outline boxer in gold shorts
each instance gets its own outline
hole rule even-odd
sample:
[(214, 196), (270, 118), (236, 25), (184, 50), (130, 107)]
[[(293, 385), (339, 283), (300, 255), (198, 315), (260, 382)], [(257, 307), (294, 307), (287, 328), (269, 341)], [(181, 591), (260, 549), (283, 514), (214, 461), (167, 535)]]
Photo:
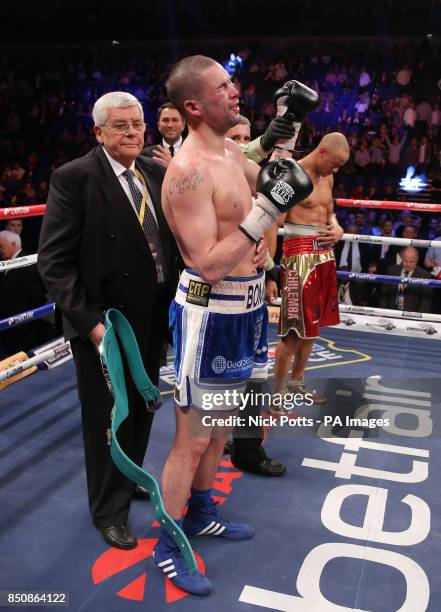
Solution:
[[(291, 393), (311, 393), (314, 403), (325, 403), (324, 396), (308, 391), (304, 382), (304, 373), (312, 350), (314, 339), (320, 334), (320, 327), (337, 324), (339, 320), (337, 296), (337, 284), (333, 244), (342, 238), (343, 232), (334, 214), (332, 196), (334, 174), (348, 161), (350, 153), (348, 142), (343, 134), (336, 132), (326, 135), (312, 152), (299, 161), (312, 180), (314, 185), (312, 193), (280, 219), (284, 225), (285, 233), (281, 263), (281, 287), (282, 303), (279, 328), (280, 339), (276, 348), (274, 381), (274, 393), (282, 393), (287, 390)], [(274, 224), (266, 234), (269, 249), (274, 253), (278, 226)], [(269, 280), (267, 295), (277, 295), (277, 284)], [(283, 411), (283, 407), (274, 406), (273, 412)], [(287, 377), (292, 361), (291, 376)]]

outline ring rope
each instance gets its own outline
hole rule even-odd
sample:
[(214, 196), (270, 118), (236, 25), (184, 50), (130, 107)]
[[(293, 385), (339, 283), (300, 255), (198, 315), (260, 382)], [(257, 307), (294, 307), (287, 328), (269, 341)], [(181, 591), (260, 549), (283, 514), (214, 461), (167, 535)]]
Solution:
[(337, 271), (337, 277), (340, 278), (350, 280), (357, 280), (371, 282), (380, 282), (388, 284), (393, 284), (412, 285), (434, 287), (441, 287), (441, 282), (440, 280), (424, 278), (402, 277), (387, 275), (349, 272), (345, 271)]
[[(378, 208), (404, 210), (404, 209), (425, 212), (441, 212), (441, 204), (424, 203), (414, 202), (401, 202), (385, 200), (365, 200), (345, 198), (336, 198), (334, 200), (337, 206), (345, 207)], [(46, 208), (46, 204), (36, 204), (36, 205), (12, 207), (7, 207), (0, 210), (0, 219), (10, 219), (16, 217), (23, 217), (36, 216), (44, 214)]]
[(390, 209), (405, 210), (403, 209), (425, 212), (441, 212), (441, 204), (410, 202), (400, 202), (385, 200), (366, 200), (343, 198), (336, 198), (335, 200), (336, 206), (360, 208), (369, 208)]
[(0, 320), (0, 331), (18, 326), (43, 317), (54, 312), (55, 310), (55, 303), (51, 303), (17, 314), (18, 315), (13, 315), (7, 318)]
[(12, 377), (35, 365), (38, 365), (44, 361), (52, 359), (61, 353), (65, 353), (67, 349), (70, 350), (70, 342), (64, 342), (64, 343), (28, 359), (20, 363), (0, 372), (0, 382)]
[(25, 217), (38, 216), (43, 215), (46, 209), (46, 204), (39, 204), (35, 205), (25, 206), (12, 207), (0, 208), (0, 219), (5, 220), (20, 217)]
[(436, 248), (441, 248), (441, 240), (424, 240), (393, 237), (377, 236), (353, 234), (343, 234), (342, 240), (350, 242), (359, 242), (377, 244), (384, 244), (404, 246), (409, 246), (429, 248), (429, 247)]
[[(429, 248), (430, 247), (437, 248), (441, 248), (441, 240), (424, 240), (393, 237), (377, 236), (370, 235), (350, 234), (344, 233), (341, 239), (343, 241), (368, 243), (377, 244), (384, 244), (404, 246), (409, 246)], [(279, 228), (278, 233), (279, 236), (284, 236), (284, 228)]]
[(29, 255), (7, 260), (0, 261), (0, 272), (9, 270), (28, 266), (33, 265), (37, 262), (37, 254)]
[[(441, 249), (441, 240), (424, 240), (377, 236), (350, 234), (343, 234), (342, 241), (369, 243), (370, 244), (385, 244), (403, 246), (413, 246), (417, 248), (430, 248)], [(8, 270), (15, 269), (32, 265), (36, 263), (38, 258), (38, 254), (33, 254), (8, 260), (0, 261), (0, 272)], [(278, 235), (284, 236), (284, 231), (282, 227), (278, 231)]]
[(362, 306), (342, 304), (339, 304), (339, 311), (343, 313), (350, 313), (370, 315), (381, 316), (395, 318), (407, 318), (413, 320), (419, 320), (433, 322), (441, 322), (441, 315), (427, 313), (423, 313), (390, 309), (378, 308)]

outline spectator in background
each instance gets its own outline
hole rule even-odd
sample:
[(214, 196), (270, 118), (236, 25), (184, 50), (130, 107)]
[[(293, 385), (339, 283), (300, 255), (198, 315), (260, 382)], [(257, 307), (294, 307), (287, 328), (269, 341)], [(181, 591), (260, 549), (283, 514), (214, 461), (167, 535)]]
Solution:
[(419, 146), (418, 159), (418, 164), (415, 170), (415, 174), (426, 174), (428, 167), (431, 162), (432, 154), (432, 148), (427, 136), (422, 136)]
[[(35, 265), (0, 271), (0, 319), (4, 319), (44, 305), (47, 301), (46, 292)], [(0, 331), (0, 357), (4, 358), (19, 351), (28, 351), (35, 348), (54, 337), (54, 327), (45, 320), (37, 319), (10, 329)], [(18, 233), (3, 229), (0, 233), (0, 259), (8, 260), (27, 255), (22, 249), (21, 239)]]
[[(421, 285), (401, 284), (397, 285), (393, 284), (383, 284), (381, 290), (380, 307), (385, 308), (402, 310), (414, 312), (431, 312), (431, 288)], [(406, 247), (401, 250), (400, 254), (401, 264), (389, 266), (387, 270), (388, 275), (413, 278), (431, 278), (430, 272), (418, 266), (418, 251), (413, 247)]]
[(365, 199), (365, 196), (364, 187), (361, 181), (360, 181), (355, 184), (350, 194), (350, 198), (358, 200), (359, 199)]
[(379, 217), (377, 219), (377, 225), (372, 226), (372, 235), (377, 235), (375, 236), (383, 235), (382, 230), (382, 226), (386, 220), (391, 220), (390, 215), (387, 213), (381, 213)]
[(363, 140), (360, 144), (358, 149), (356, 149), (354, 157), (354, 162), (358, 173), (362, 176), (367, 175), (368, 167), (370, 163), (370, 155), (366, 145)]
[(385, 166), (385, 159), (386, 147), (382, 143), (378, 137), (375, 137), (369, 149), (370, 161), (370, 173), (375, 176), (379, 176), (383, 174), (383, 170)]
[(4, 229), (15, 233), (20, 236), (22, 248), (28, 253), (33, 253), (36, 249), (35, 232), (38, 232), (41, 225), (41, 219), (37, 217), (26, 219), (26, 225), (23, 219), (14, 218), (6, 220), (4, 224)]
[[(375, 210), (369, 210), (367, 214), (366, 222), (364, 226), (364, 231), (363, 233), (367, 235), (374, 235), (374, 229), (376, 228), (377, 220), (377, 211)], [(377, 198), (373, 198), (369, 197), (368, 199), (375, 199)]]
[(355, 212), (355, 224), (358, 228), (359, 232), (355, 232), (358, 233), (363, 234), (365, 229), (366, 221), (367, 217), (367, 213), (366, 209), (362, 208), (358, 208)]
[(419, 148), (417, 138), (413, 137), (410, 141), (408, 145), (404, 149), (402, 155), (401, 164), (404, 169), (405, 170), (410, 167), (416, 168), (418, 164), (419, 160)]
[(394, 235), (400, 235), (402, 230), (404, 226), (413, 224), (413, 219), (412, 212), (408, 210), (401, 210), (398, 220), (394, 222)]
[(334, 197), (337, 198), (346, 198), (347, 196), (347, 190), (344, 183), (345, 182), (339, 181), (335, 188), (334, 189)]
[(424, 238), (430, 240), (440, 240), (439, 233), (438, 229), (439, 227), (440, 220), (439, 220), (438, 216), (432, 216), (430, 219), (428, 229)]
[(412, 71), (408, 65), (404, 64), (398, 71), (396, 75), (396, 81), (402, 91), (407, 91), (410, 82), (412, 77)]
[(21, 236), (23, 229), (23, 220), (19, 218), (13, 218), (5, 221), (4, 226), (4, 230), (6, 230), (10, 232), (13, 232)]
[(430, 127), (431, 131), (432, 129), (433, 139), (436, 141), (439, 135), (439, 129), (441, 125), (441, 112), (439, 103), (434, 103), (431, 116)]
[[(437, 248), (432, 246), (427, 249), (425, 256), (424, 263), (425, 268), (431, 271), (438, 268), (441, 268), (441, 248)], [(430, 239), (436, 241), (440, 241), (441, 245), (441, 234)], [(441, 229), (438, 224), (438, 230)], [(437, 275), (439, 270), (436, 270)]]
[(402, 149), (405, 143), (407, 136), (408, 135), (404, 134), (400, 141), (397, 135), (393, 136), (391, 140), (386, 135), (386, 141), (388, 148), (387, 161), (388, 165), (387, 168), (388, 174), (394, 177), (398, 177), (401, 172), (401, 167), (400, 162)]
[(226, 134), (226, 137), (229, 138), (238, 144), (240, 146), (242, 144), (243, 150), (248, 146), (250, 142), (251, 126), (250, 122), (247, 118), (240, 114), (238, 123), (234, 127), (230, 128)]
[(363, 114), (367, 111), (368, 107), (368, 103), (365, 97), (366, 96), (360, 96), (356, 103), (354, 107), (358, 114)]
[(183, 141), (182, 135), (186, 126), (186, 124), (181, 114), (169, 101), (160, 106), (157, 115), (157, 127), (162, 139), (161, 143), (146, 147), (142, 150), (141, 155), (153, 158), (166, 168), (170, 160), (179, 150)]
[(371, 78), (369, 73), (368, 72), (365, 68), (366, 67), (362, 67), (361, 72), (359, 78), (359, 90), (362, 92), (366, 90), (369, 86), (371, 82)]
[(409, 138), (413, 137), (415, 127), (416, 119), (416, 115), (415, 104), (412, 100), (404, 112), (403, 117), (403, 122)]
[[(438, 280), (441, 280), (441, 249), (433, 246), (427, 249), (425, 256), (424, 263), (425, 268)], [(432, 312), (439, 314), (441, 314), (441, 288), (433, 288), (432, 293)], [(433, 240), (439, 241), (441, 247), (441, 221), (438, 224), (438, 235)]]
[(421, 137), (426, 135), (428, 129), (431, 123), (432, 117), (432, 107), (427, 101), (423, 99), (416, 107), (416, 120), (415, 125), (416, 133), (417, 137)]
[[(335, 257), (338, 270), (357, 273), (362, 272), (367, 272), (370, 261), (370, 252), (371, 246), (366, 243), (345, 241), (341, 240), (335, 244)], [(339, 287), (339, 303), (359, 305), (367, 304), (367, 300), (365, 296), (365, 285), (369, 284), (344, 279), (338, 281)], [(346, 228), (346, 233), (351, 234), (360, 234), (360, 227), (356, 224), (352, 223)]]
[[(379, 186), (376, 180), (377, 179), (371, 179), (366, 196), (367, 200), (377, 200), (381, 199), (380, 194)], [(375, 210), (371, 212), (375, 213)]]
[(385, 201), (396, 201), (397, 197), (397, 193), (395, 185), (391, 183), (388, 183), (385, 188), (383, 197)]

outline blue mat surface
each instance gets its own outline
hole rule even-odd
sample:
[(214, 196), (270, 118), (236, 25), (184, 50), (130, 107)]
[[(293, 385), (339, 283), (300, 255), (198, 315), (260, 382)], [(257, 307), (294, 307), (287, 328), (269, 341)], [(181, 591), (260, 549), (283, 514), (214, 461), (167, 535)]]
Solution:
[[(282, 426), (270, 429), (265, 443), (267, 452), (287, 464), (288, 472), (284, 478), (268, 479), (239, 472), (226, 459), (219, 468), (215, 484), (216, 495), (227, 518), (248, 521), (257, 529), (255, 538), (242, 544), (211, 540), (192, 540), (216, 588), (213, 596), (202, 599), (180, 593), (165, 580), (149, 558), (158, 533), (148, 503), (133, 502), (129, 524), (141, 543), (133, 552), (110, 549), (90, 522), (87, 506), (80, 420), (73, 361), (49, 371), (40, 371), (0, 392), (0, 544), (0, 591), (69, 591), (71, 610), (89, 612), (150, 610), (156, 612), (167, 610), (228, 612), (266, 609), (299, 611), (364, 610), (387, 612), (398, 610), (441, 610), (440, 557), (441, 532), (440, 483), (440, 345), (439, 341), (396, 337), (328, 328), (316, 343), (307, 373), (310, 383), (328, 395), (327, 407), (301, 408), (300, 413), (314, 422), (310, 427)], [(173, 374), (171, 365), (161, 373), (165, 404), (156, 416), (145, 464), (158, 478), (171, 443), (174, 427), (172, 397)], [(389, 418), (389, 426), (374, 430), (344, 425), (358, 414), (371, 418)], [(324, 429), (323, 420), (326, 415), (343, 419)], [(272, 329), (272, 348), (276, 338)]]

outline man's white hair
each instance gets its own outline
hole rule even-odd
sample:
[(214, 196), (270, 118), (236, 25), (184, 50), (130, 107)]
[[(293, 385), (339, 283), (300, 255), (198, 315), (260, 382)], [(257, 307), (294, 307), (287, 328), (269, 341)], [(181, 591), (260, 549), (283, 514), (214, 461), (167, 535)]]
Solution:
[(100, 126), (106, 123), (108, 112), (111, 108), (117, 108), (138, 107), (142, 121), (144, 118), (142, 106), (137, 98), (128, 92), (114, 91), (116, 92), (110, 92), (102, 96), (95, 102), (92, 113), (95, 126)]
[(0, 231), (0, 240), (3, 239), (8, 243), (10, 244), (14, 244), (19, 248), (21, 248), (22, 244), (20, 236), (16, 233), (8, 230), (2, 230), (4, 231)]

